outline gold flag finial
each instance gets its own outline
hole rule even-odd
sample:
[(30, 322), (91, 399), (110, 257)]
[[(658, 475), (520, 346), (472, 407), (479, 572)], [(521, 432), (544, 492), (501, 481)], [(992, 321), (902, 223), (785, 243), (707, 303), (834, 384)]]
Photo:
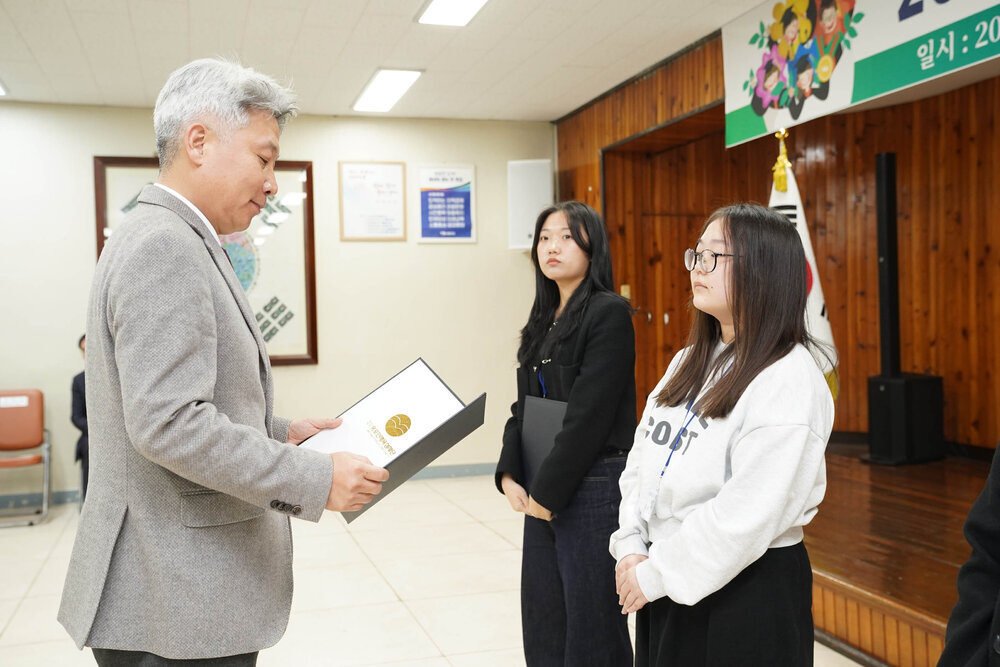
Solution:
[(780, 144), (779, 155), (772, 169), (774, 175), (773, 179), (775, 189), (782, 192), (787, 192), (787, 178), (786, 169), (792, 166), (787, 156), (787, 152), (784, 140), (788, 135), (787, 129), (781, 128), (774, 136), (779, 140)]

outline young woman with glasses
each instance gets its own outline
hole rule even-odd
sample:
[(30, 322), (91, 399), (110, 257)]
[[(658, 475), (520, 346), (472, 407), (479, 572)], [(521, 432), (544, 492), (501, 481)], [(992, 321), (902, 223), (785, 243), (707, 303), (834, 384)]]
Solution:
[[(607, 539), (617, 527), (620, 492), (618, 482), (635, 429), (634, 335), (629, 304), (613, 292), (612, 270), (604, 224), (598, 212), (583, 203), (570, 201), (545, 209), (537, 218), (531, 255), (536, 277), (536, 295), (518, 348), (517, 399), (505, 429), (495, 482), (515, 511), (524, 513), (521, 602), (524, 653), (527, 666), (619, 667), (632, 665), (632, 650), (625, 617), (620, 614), (615, 586), (614, 561), (607, 553)], [(565, 415), (555, 425), (557, 430), (552, 448), (526, 485), (522, 438), (527, 397), (541, 397), (565, 403)]]
[(812, 665), (811, 567), (803, 542), (803, 526), (814, 517), (825, 490), (824, 450), (832, 428), (835, 406), (815, 355), (824, 355), (806, 331), (807, 267), (799, 234), (784, 216), (758, 205), (738, 204), (713, 212), (694, 248), (686, 251), (684, 260), (691, 279), (694, 319), (687, 347), (679, 351), (647, 401), (621, 481), (620, 527), (610, 538), (611, 553), (617, 561), (616, 580), (623, 615), (636, 611), (636, 665)]

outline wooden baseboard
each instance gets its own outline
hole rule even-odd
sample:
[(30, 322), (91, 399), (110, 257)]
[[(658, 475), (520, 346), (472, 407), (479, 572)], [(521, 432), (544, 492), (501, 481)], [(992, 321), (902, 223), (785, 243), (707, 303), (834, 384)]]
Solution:
[(946, 622), (859, 588), (851, 584), (820, 572), (814, 571), (813, 596), (813, 615), (816, 628), (845, 643), (889, 665), (903, 667), (935, 667), (943, 648)]

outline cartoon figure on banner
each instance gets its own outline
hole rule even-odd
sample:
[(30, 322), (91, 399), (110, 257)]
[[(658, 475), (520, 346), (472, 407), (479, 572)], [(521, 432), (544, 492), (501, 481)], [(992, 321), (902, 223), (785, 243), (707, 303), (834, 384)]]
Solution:
[(811, 38), (813, 21), (808, 17), (810, 4), (809, 0), (790, 0), (786, 4), (779, 3), (774, 6), (773, 13), (775, 21), (771, 26), (769, 33), (772, 43), (777, 45), (779, 55), (787, 62), (794, 61), (799, 47)]
[(782, 108), (788, 105), (788, 86), (786, 61), (778, 53), (778, 45), (773, 45), (769, 53), (765, 54), (761, 67), (757, 70), (753, 97), (751, 101), (751, 106), (758, 115), (763, 115), (767, 108)]
[(814, 53), (804, 49), (800, 49), (800, 54), (794, 69), (794, 85), (788, 103), (789, 112), (794, 120), (798, 120), (807, 98), (814, 96), (818, 99), (825, 100), (829, 92), (829, 82), (819, 82), (817, 78)]
[(772, 12), (774, 20), (768, 28), (762, 21), (757, 32), (750, 37), (749, 43), (762, 49), (761, 64), (756, 70), (751, 70), (742, 88), (751, 96), (751, 106), (757, 115), (764, 116), (769, 110), (787, 108), (794, 119), (798, 120), (807, 99), (814, 97), (820, 100), (827, 99), (832, 74), (845, 49), (850, 49), (850, 39), (858, 35), (855, 26), (865, 15), (854, 12), (855, 0), (785, 0), (774, 5)]
[[(815, 39), (817, 50), (817, 77), (822, 84), (828, 82), (845, 46), (849, 49), (850, 43), (849, 38), (856, 36), (856, 31), (848, 31), (853, 13), (855, 0), (816, 0), (818, 4), (818, 11), (819, 21), (817, 25)], [(854, 16), (854, 22), (858, 22), (863, 15)]]

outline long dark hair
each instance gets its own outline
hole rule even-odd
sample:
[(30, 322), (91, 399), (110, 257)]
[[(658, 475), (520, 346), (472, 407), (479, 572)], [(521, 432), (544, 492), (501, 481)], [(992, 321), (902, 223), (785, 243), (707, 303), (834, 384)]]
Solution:
[(728, 369), (698, 402), (698, 415), (715, 418), (727, 417), (747, 387), (761, 371), (786, 355), (798, 344), (803, 344), (814, 353), (829, 356), (806, 331), (805, 311), (807, 299), (807, 264), (801, 240), (791, 221), (779, 213), (759, 205), (742, 203), (718, 209), (709, 217), (702, 230), (717, 219), (721, 222), (732, 260), (729, 293), (736, 339), (713, 361), (722, 334), (720, 324), (716, 318), (694, 308), (693, 324), (687, 342), (690, 350), (676, 372), (657, 396), (658, 404), (675, 406), (695, 399), (709, 378), (723, 369)]
[(524, 366), (534, 361), (553, 321), (560, 302), (560, 294), (557, 284), (542, 273), (538, 256), (538, 243), (541, 229), (550, 215), (561, 211), (568, 220), (570, 233), (575, 243), (586, 253), (590, 260), (588, 271), (566, 305), (561, 317), (556, 341), (563, 341), (577, 328), (592, 295), (598, 292), (614, 293), (613, 276), (606, 230), (600, 214), (590, 206), (578, 201), (566, 201), (549, 207), (542, 211), (536, 221), (531, 252), (531, 259), (535, 269), (536, 295), (526, 324), (521, 331), (521, 341), (517, 356), (518, 362)]

